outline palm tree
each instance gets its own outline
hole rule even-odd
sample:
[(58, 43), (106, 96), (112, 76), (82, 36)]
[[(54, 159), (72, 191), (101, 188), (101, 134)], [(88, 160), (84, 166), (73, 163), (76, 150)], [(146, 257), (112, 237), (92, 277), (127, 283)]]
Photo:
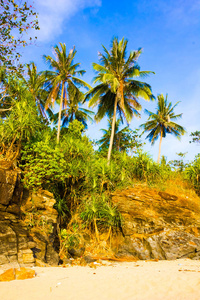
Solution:
[(43, 55), (45, 60), (54, 71), (46, 71), (45, 74), (49, 80), (50, 85), (51, 84), (52, 88), (46, 103), (46, 108), (48, 108), (50, 104), (54, 103), (57, 97), (60, 95), (60, 105), (58, 121), (57, 143), (59, 143), (60, 128), (61, 120), (61, 116), (62, 108), (66, 109), (68, 104), (67, 101), (67, 93), (66, 86), (70, 83), (72, 87), (76, 90), (77, 89), (77, 85), (89, 88), (91, 87), (88, 84), (82, 80), (74, 76), (78, 75), (82, 75), (86, 72), (83, 70), (77, 70), (80, 65), (80, 63), (73, 64), (73, 62), (76, 52), (75, 48), (71, 49), (67, 56), (66, 49), (66, 45), (61, 43), (60, 44), (60, 50), (58, 46), (56, 46), (53, 48), (56, 59), (54, 59), (50, 56)]
[(52, 115), (52, 112), (49, 107), (46, 111), (45, 108), (45, 103), (48, 97), (48, 91), (45, 87), (45, 83), (47, 79), (45, 77), (43, 72), (37, 72), (37, 68), (34, 62), (29, 63), (31, 64), (27, 64), (27, 75), (28, 75), (27, 79), (23, 78), (24, 81), (33, 97), (35, 103), (42, 118), (47, 120), (48, 118), (46, 112), (47, 111), (49, 117), (53, 116)]
[(142, 108), (138, 100), (140, 96), (146, 100), (155, 99), (152, 94), (150, 85), (146, 83), (132, 79), (135, 77), (144, 77), (153, 72), (145, 71), (140, 71), (140, 67), (138, 66), (137, 61), (141, 53), (141, 48), (137, 51), (131, 51), (128, 58), (126, 60), (127, 41), (124, 37), (120, 42), (117, 38), (114, 38), (111, 45), (111, 50), (109, 51), (103, 46), (105, 54), (99, 53), (100, 60), (100, 64), (93, 63), (93, 68), (99, 73), (94, 79), (94, 83), (99, 83), (97, 86), (90, 90), (85, 99), (90, 99), (89, 104), (90, 108), (98, 105), (98, 111), (95, 118), (99, 122), (105, 115), (112, 116), (112, 129), (108, 154), (108, 162), (109, 164), (113, 143), (116, 118), (117, 111), (121, 118), (125, 118), (128, 123), (132, 119), (134, 115), (140, 116), (139, 111)]
[[(127, 151), (134, 148), (138, 148), (142, 145), (141, 143), (138, 139), (138, 135), (137, 130), (134, 131), (129, 128), (129, 126), (124, 127), (120, 131), (120, 125), (121, 121), (122, 120), (118, 119), (115, 124), (115, 130), (113, 142), (113, 148), (118, 151), (122, 152), (123, 151)], [(108, 149), (109, 147), (110, 138), (112, 129), (112, 122), (113, 121), (109, 120), (109, 126), (108, 130), (104, 129), (100, 129), (103, 133), (103, 137), (96, 143), (100, 145), (99, 151), (100, 150)]]
[[(83, 124), (86, 129), (87, 127), (87, 122), (88, 120), (93, 121), (92, 117), (94, 114), (94, 112), (79, 106), (83, 103), (85, 96), (83, 92), (82, 92), (78, 89), (74, 89), (72, 85), (69, 83), (67, 88), (68, 98), (68, 107), (61, 112), (62, 126), (66, 126), (67, 125), (75, 119), (79, 121)], [(59, 114), (57, 113), (53, 115), (52, 120), (56, 123), (58, 122), (58, 118)]]
[(1, 118), (5, 118), (9, 110), (10, 111), (12, 108), (12, 96), (14, 96), (13, 90), (11, 93), (11, 89), (10, 87), (12, 84), (14, 80), (13, 76), (10, 75), (6, 70), (6, 68), (0, 65), (0, 114)]
[(161, 148), (162, 138), (165, 138), (167, 133), (169, 133), (175, 135), (179, 140), (182, 134), (183, 135), (184, 135), (186, 131), (183, 127), (176, 123), (172, 121), (182, 117), (182, 114), (175, 115), (174, 110), (174, 108), (178, 105), (178, 101), (173, 107), (171, 101), (169, 104), (167, 101), (167, 94), (165, 100), (163, 94), (161, 94), (156, 97), (158, 98), (157, 111), (156, 113), (146, 110), (145, 111), (149, 116), (148, 120), (146, 123), (139, 125), (144, 129), (143, 133), (147, 131), (147, 132), (151, 132), (146, 137), (151, 143), (153, 145), (160, 135), (159, 150), (157, 163), (158, 162), (159, 164), (160, 160)]

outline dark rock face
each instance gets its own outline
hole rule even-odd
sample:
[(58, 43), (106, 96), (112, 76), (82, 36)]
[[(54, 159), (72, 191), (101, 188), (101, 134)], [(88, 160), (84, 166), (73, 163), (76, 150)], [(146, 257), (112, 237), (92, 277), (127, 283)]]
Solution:
[(3, 205), (9, 205), (9, 204), (12, 199), (13, 194), (17, 181), (18, 177), (18, 173), (14, 171), (10, 170), (11, 171), (7, 170), (0, 169), (0, 203)]
[(76, 258), (83, 256), (83, 255), (85, 251), (85, 247), (81, 247), (80, 249), (70, 248), (68, 248), (68, 253), (69, 253), (71, 257)]
[(40, 191), (36, 193), (25, 191), (20, 183), (20, 173), (14, 170), (0, 169), (0, 264), (17, 263), (21, 266), (30, 266), (34, 265), (36, 258), (48, 264), (57, 265), (59, 261), (59, 256), (54, 248), (54, 244), (57, 234), (56, 226), (57, 220), (57, 212), (53, 207), (55, 201), (52, 194), (46, 191)]
[(191, 199), (184, 195), (175, 196), (169, 193), (161, 192), (137, 185), (139, 186), (113, 194), (113, 202), (118, 205), (118, 208), (124, 218), (123, 231), (115, 251), (118, 257), (129, 256), (144, 260), (149, 259), (166, 259), (171, 260), (181, 258), (200, 259), (200, 205), (199, 198)]

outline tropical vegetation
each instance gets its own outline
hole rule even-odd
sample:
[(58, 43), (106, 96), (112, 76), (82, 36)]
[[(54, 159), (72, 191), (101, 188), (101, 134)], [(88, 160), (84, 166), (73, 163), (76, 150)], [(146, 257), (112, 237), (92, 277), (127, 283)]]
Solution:
[(79, 78), (75, 77), (77, 75), (82, 75), (86, 72), (83, 70), (77, 70), (81, 64), (79, 63), (74, 64), (73, 61), (77, 51), (74, 48), (70, 50), (67, 56), (66, 49), (66, 45), (61, 43), (60, 44), (60, 48), (57, 46), (54, 47), (54, 51), (56, 59), (54, 59), (50, 56), (43, 55), (45, 60), (54, 71), (46, 71), (44, 74), (46, 78), (48, 78), (49, 83), (52, 87), (51, 91), (47, 99), (45, 107), (48, 108), (52, 102), (54, 103), (57, 99), (59, 97), (60, 106), (58, 120), (57, 143), (59, 143), (60, 130), (62, 109), (66, 109), (68, 105), (66, 84), (68, 86), (76, 92), (77, 90), (77, 84), (81, 86), (87, 87), (91, 87), (85, 82)]
[[(75, 47), (68, 51), (65, 44), (61, 43), (53, 48), (55, 57), (44, 55), (45, 60), (49, 66), (49, 70), (39, 71), (35, 63), (31, 62), (25, 65), (23, 69), (16, 67), (15, 72), (11, 72), (8, 66), (12, 67), (12, 62), (8, 57), (9, 53), (6, 47), (1, 51), (0, 62), (0, 166), (20, 169), (22, 182), (25, 187), (31, 190), (45, 189), (53, 193), (56, 200), (55, 208), (59, 213), (60, 237), (64, 246), (75, 245), (79, 242), (79, 225), (94, 232), (97, 243), (102, 233), (106, 234), (106, 240), (111, 240), (111, 236), (123, 227), (123, 220), (116, 205), (111, 202), (111, 195), (117, 189), (122, 189), (135, 184), (139, 182), (152, 187), (157, 186), (163, 191), (169, 183), (178, 178), (180, 184), (186, 188), (191, 188), (200, 194), (200, 158), (198, 154), (191, 163), (187, 163), (183, 160), (185, 153), (178, 153), (179, 159), (167, 163), (167, 158), (162, 157), (161, 163), (156, 163), (149, 154), (144, 151), (139, 129), (130, 127), (130, 122), (134, 116), (140, 117), (142, 107), (140, 103), (141, 99), (148, 100), (154, 100), (151, 85), (141, 80), (154, 72), (141, 71), (137, 61), (143, 50), (132, 51), (127, 55), (127, 40), (114, 38), (111, 43), (111, 50), (103, 49), (103, 53), (99, 53), (99, 64), (93, 62), (93, 67), (96, 72), (92, 87), (80, 77), (86, 72), (79, 69), (80, 63), (74, 62), (76, 54)], [(161, 93), (158, 97), (157, 109), (156, 113), (146, 110), (149, 116), (148, 122), (141, 125), (152, 145), (160, 135), (160, 147), (163, 138), (168, 134), (173, 134), (178, 138), (185, 133), (185, 129), (174, 121), (180, 118), (182, 114), (175, 115), (174, 110), (178, 102), (174, 106)], [(99, 121), (108, 116), (108, 128), (102, 129), (102, 136), (99, 140), (91, 141), (85, 133), (90, 121)], [(67, 224), (72, 221), (74, 215), (78, 215), (79, 224), (75, 220), (71, 232), (66, 232)], [(199, 143), (199, 131), (191, 132), (192, 142)], [(8, 4), (14, 6), (14, 13), (23, 12), (14, 5), (15, 1), (6, 0)], [(10, 24), (13, 28), (20, 25), (14, 22)], [(6, 35), (9, 41), (9, 33), (2, 32)], [(89, 110), (97, 106), (97, 111)], [(158, 160), (160, 162), (160, 149)]]
[(126, 121), (130, 122), (134, 115), (139, 116), (139, 110), (141, 110), (141, 106), (139, 102), (139, 97), (143, 98), (146, 100), (153, 100), (154, 98), (149, 84), (134, 79), (135, 77), (142, 78), (153, 72), (145, 71), (141, 71), (137, 61), (141, 53), (141, 48), (136, 51), (131, 51), (127, 59), (126, 57), (128, 40), (123, 38), (120, 42), (117, 38), (113, 38), (111, 45), (111, 49), (109, 52), (103, 45), (104, 53), (105, 54), (99, 53), (100, 64), (93, 63), (94, 70), (98, 73), (93, 82), (99, 84), (90, 90), (86, 97), (89, 101), (89, 106), (92, 107), (98, 105), (98, 110), (95, 117), (96, 121), (100, 121), (105, 115), (112, 119), (112, 128), (108, 152), (108, 164), (110, 161), (113, 143), (117, 111), (122, 121), (124, 117)]
[(160, 135), (159, 149), (158, 158), (157, 162), (160, 163), (161, 148), (162, 138), (166, 138), (166, 134), (173, 134), (176, 138), (180, 139), (181, 135), (184, 135), (186, 132), (184, 128), (180, 125), (173, 121), (182, 117), (182, 114), (175, 115), (174, 110), (174, 108), (178, 105), (178, 101), (173, 107), (171, 102), (168, 103), (168, 98), (167, 94), (165, 99), (163, 95), (164, 94), (161, 94), (157, 96), (158, 101), (157, 105), (157, 109), (156, 113), (154, 113), (148, 110), (144, 110), (149, 116), (149, 117), (146, 123), (139, 125), (144, 129), (143, 133), (145, 132), (149, 132), (146, 138), (150, 141), (153, 146), (154, 143), (158, 138)]

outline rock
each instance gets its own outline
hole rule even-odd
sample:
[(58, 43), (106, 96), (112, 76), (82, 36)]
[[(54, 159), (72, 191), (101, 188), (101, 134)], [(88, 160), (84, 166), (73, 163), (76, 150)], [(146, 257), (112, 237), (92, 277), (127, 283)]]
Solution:
[(149, 237), (146, 239), (149, 250), (150, 255), (152, 259), (156, 259), (160, 260), (167, 259), (166, 253), (165, 252), (163, 248), (161, 247), (159, 239), (159, 235), (155, 235), (150, 237)]
[(50, 267), (50, 265), (46, 263), (45, 263), (42, 261), (38, 259), (36, 259), (35, 262), (35, 266), (40, 267)]
[(129, 257), (137, 258), (142, 260), (146, 260), (151, 258), (148, 250), (143, 242), (143, 241), (138, 238), (134, 238), (128, 237), (127, 238), (126, 237), (120, 246), (119, 245), (118, 251), (116, 254), (116, 255), (118, 258)]
[(29, 241), (27, 246), (29, 247), (27, 248), (34, 249), (32, 248), (36, 247), (36, 243), (32, 241)]
[(57, 211), (53, 208), (55, 201), (53, 194), (46, 191), (41, 190), (36, 193), (33, 193), (27, 190), (23, 190), (20, 180), (20, 174), (19, 170), (1, 169), (0, 165), (0, 264), (15, 263), (19, 263), (26, 266), (34, 266), (36, 257), (45, 263), (54, 265), (58, 265), (59, 260), (58, 253), (54, 250), (59, 248), (59, 240), (57, 236)]
[(31, 212), (34, 210), (40, 212), (41, 216), (41, 222), (45, 222), (44, 223), (48, 222), (49, 224), (53, 223), (57, 223), (57, 218), (58, 214), (56, 210), (53, 207), (56, 202), (54, 198), (53, 199), (53, 194), (47, 191), (40, 190), (40, 191), (33, 193), (26, 192), (22, 200), (22, 204), (21, 209), (23, 213)]
[(44, 262), (51, 265), (58, 265), (59, 261), (59, 256), (58, 252), (56, 252), (53, 246), (54, 239), (50, 241), (50, 237), (48, 237), (44, 232), (42, 235), (42, 232), (35, 228), (33, 228), (32, 232), (31, 230), (31, 235), (35, 244), (35, 247), (31, 248), (33, 255), (35, 258)]
[(61, 261), (61, 264), (66, 265), (66, 264), (70, 264), (71, 266), (72, 262), (72, 259), (67, 258), (63, 258)]
[[(8, 223), (4, 222), (0, 222), (0, 255), (7, 257), (8, 262), (9, 260), (9, 256), (17, 254), (17, 243), (16, 234), (13, 230), (9, 225)], [(0, 261), (0, 264), (4, 263)]]
[(0, 265), (2, 265), (10, 263), (10, 261), (9, 261), (7, 256), (6, 253), (4, 255), (0, 255)]
[(58, 265), (59, 263), (59, 259), (60, 261), (59, 255), (54, 249), (52, 245), (48, 244), (47, 246), (46, 253), (46, 263), (52, 265)]
[(178, 198), (177, 196), (169, 194), (165, 192), (159, 192), (158, 195), (162, 196), (160, 197), (166, 200), (176, 201)]
[(33, 240), (36, 244), (36, 245), (33, 249), (32, 247), (33, 254), (35, 258), (43, 261), (46, 262), (46, 256), (47, 240), (40, 234), (38, 239), (38, 236), (34, 231), (32, 234), (31, 232)]
[(81, 247), (80, 249), (70, 248), (68, 248), (68, 252), (73, 258), (77, 258), (83, 256), (83, 255), (85, 251), (85, 247)]
[(7, 170), (0, 169), (0, 204), (6, 205), (10, 205), (9, 204), (12, 199), (13, 194), (15, 187), (18, 175), (17, 171)]
[(16, 269), (12, 268), (7, 270), (2, 274), (0, 276), (0, 281), (8, 281), (15, 280), (15, 270)]
[(21, 280), (34, 278), (36, 274), (35, 275), (35, 270), (34, 270), (27, 268), (22, 267), (18, 270), (19, 269), (15, 269), (15, 276), (16, 280)]
[[(52, 265), (58, 265), (59, 261), (59, 256), (54, 247), (55, 241), (57, 237), (57, 219), (58, 213), (53, 207), (56, 201), (53, 197), (53, 194), (47, 191), (40, 190), (36, 193), (29, 193), (27, 190), (22, 200), (22, 204), (21, 208), (24, 213), (26, 213), (26, 217), (24, 221), (25, 223), (29, 224), (30, 220), (29, 215), (32, 215), (32, 220), (36, 223), (41, 224), (39, 229), (35, 225), (31, 226), (30, 235), (32, 237), (32, 241), (36, 244), (30, 249), (33, 251), (33, 255), (35, 259), (43, 261), (45, 263)], [(34, 216), (32, 214), (33, 209), (36, 212)]]
[(183, 231), (170, 230), (166, 230), (166, 231), (160, 234), (159, 241), (160, 246), (165, 254), (167, 259), (171, 260), (181, 258), (193, 258), (200, 249), (200, 238), (197, 238), (193, 236), (193, 235)]
[[(139, 259), (170, 259), (168, 260), (183, 258), (200, 259), (200, 203), (199, 199), (191, 199), (187, 196), (181, 195), (177, 196), (166, 192), (159, 192), (154, 189), (150, 189), (146, 187), (138, 185), (123, 191), (117, 191), (113, 193), (112, 200), (117, 206), (123, 217), (123, 233), (118, 241), (113, 241), (113, 249), (118, 257), (135, 257)], [(163, 199), (168, 201), (163, 201)]]
[(13, 214), (17, 216), (21, 215), (20, 214), (20, 206), (14, 203), (13, 204), (8, 206), (6, 210), (6, 212)]
[(35, 271), (31, 269), (25, 268), (24, 269), (23, 267), (19, 269), (13, 268), (7, 270), (2, 274), (0, 276), (0, 281), (8, 281), (15, 280), (20, 280), (29, 279), (35, 277)]
[(91, 257), (92, 256), (86, 255), (88, 256), (84, 256), (83, 259), (86, 263), (91, 263), (96, 261), (98, 260)]
[(35, 257), (34, 259), (33, 253), (31, 249), (27, 249), (23, 250), (20, 250), (18, 253), (18, 261), (20, 265), (25, 264), (30, 264), (30, 265), (34, 263), (35, 261)]
[(19, 218), (14, 215), (11, 213), (6, 212), (6, 211), (4, 212), (0, 211), (0, 222), (3, 221), (3, 222), (6, 221), (14, 223), (18, 222)]

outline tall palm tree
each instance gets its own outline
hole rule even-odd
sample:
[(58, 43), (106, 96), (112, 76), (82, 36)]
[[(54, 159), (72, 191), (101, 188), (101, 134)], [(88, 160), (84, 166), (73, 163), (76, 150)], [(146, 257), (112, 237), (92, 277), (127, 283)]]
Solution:
[(154, 99), (150, 85), (144, 82), (139, 81), (132, 79), (135, 77), (144, 77), (153, 72), (145, 71), (140, 71), (140, 67), (138, 66), (137, 61), (141, 53), (141, 48), (137, 51), (131, 51), (127, 59), (126, 58), (127, 45), (128, 41), (124, 38), (118, 42), (118, 38), (114, 38), (111, 45), (111, 49), (109, 52), (103, 45), (104, 53), (105, 54), (99, 53), (100, 60), (100, 64), (93, 63), (93, 67), (99, 74), (94, 78), (94, 82), (99, 84), (88, 92), (85, 100), (89, 99), (89, 106), (92, 107), (98, 105), (98, 111), (95, 118), (98, 121), (102, 119), (106, 114), (110, 117), (112, 116), (112, 129), (108, 154), (108, 162), (109, 164), (113, 143), (116, 117), (117, 111), (121, 118), (125, 118), (128, 123), (134, 115), (140, 116), (139, 111), (142, 108), (138, 100), (140, 96), (146, 100)]
[[(88, 120), (93, 121), (92, 117), (95, 113), (91, 111), (82, 107), (80, 107), (84, 100), (85, 96), (83, 92), (82, 92), (78, 89), (74, 89), (70, 82), (67, 87), (68, 101), (68, 105), (66, 109), (62, 110), (61, 114), (62, 126), (66, 126), (67, 125), (75, 119), (79, 121), (83, 124), (86, 129), (87, 127), (87, 122)], [(52, 120), (56, 123), (58, 122), (58, 118), (59, 114), (57, 113), (53, 115)]]
[(139, 125), (144, 129), (143, 133), (145, 132), (149, 132), (149, 133), (146, 138), (150, 141), (153, 146), (154, 143), (158, 138), (160, 135), (159, 150), (157, 163), (158, 162), (159, 164), (160, 160), (161, 148), (162, 138), (165, 138), (167, 133), (172, 134), (178, 138), (179, 140), (182, 134), (183, 135), (184, 135), (186, 131), (183, 127), (172, 121), (182, 117), (182, 114), (175, 115), (174, 110), (174, 108), (178, 105), (179, 101), (173, 106), (172, 107), (172, 103), (167, 101), (168, 96), (166, 94), (166, 96), (165, 100), (163, 94), (161, 94), (156, 97), (158, 98), (157, 111), (156, 113), (146, 110), (145, 111), (149, 116), (149, 117), (146, 123)]
[(78, 70), (80, 63), (73, 64), (73, 62), (76, 52), (75, 48), (71, 49), (67, 56), (66, 49), (66, 45), (61, 43), (60, 44), (60, 49), (57, 45), (53, 48), (55, 57), (57, 59), (54, 59), (50, 56), (43, 55), (45, 60), (54, 71), (46, 71), (44, 76), (47, 76), (52, 87), (51, 91), (47, 100), (45, 108), (48, 108), (50, 104), (54, 103), (57, 97), (60, 95), (60, 105), (58, 121), (57, 143), (59, 143), (60, 130), (61, 118), (61, 113), (63, 108), (66, 109), (68, 104), (67, 101), (67, 92), (66, 88), (69, 82), (76, 91), (77, 85), (86, 87), (90, 88), (89, 84), (78, 78), (74, 76), (78, 75), (82, 75), (86, 72), (83, 70)]

